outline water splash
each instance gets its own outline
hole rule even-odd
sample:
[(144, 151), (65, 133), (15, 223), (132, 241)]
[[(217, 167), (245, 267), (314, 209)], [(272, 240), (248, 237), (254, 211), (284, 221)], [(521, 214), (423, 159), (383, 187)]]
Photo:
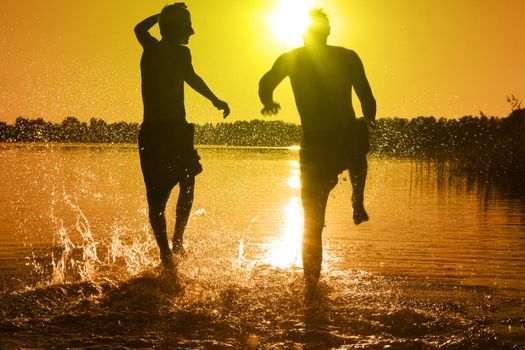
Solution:
[[(146, 268), (151, 268), (156, 264), (156, 260), (152, 259), (149, 253), (152, 250), (156, 249), (156, 244), (149, 231), (149, 227), (146, 223), (142, 228), (142, 234), (137, 236), (133, 234), (131, 229), (126, 229), (118, 226), (114, 227), (113, 233), (111, 236), (111, 241), (108, 247), (108, 251), (106, 263), (108, 266), (121, 265), (128, 275), (133, 276), (139, 274)], [(128, 237), (132, 237), (130, 240)]]
[[(116, 224), (107, 232), (96, 235), (102, 238), (96, 240), (89, 221), (74, 197), (65, 193), (65, 188), (60, 192), (55, 192), (52, 201), (50, 218), (53, 223), (55, 235), (50, 264), (51, 268), (50, 277), (47, 281), (39, 283), (54, 285), (69, 283), (90, 282), (125, 279), (139, 274), (155, 266), (159, 263), (150, 253), (156, 249), (156, 244), (149, 230), (149, 226), (145, 223), (139, 231), (130, 229), (120, 224)], [(34, 266), (42, 266), (36, 259), (29, 259)], [(74, 223), (69, 225), (65, 223), (73, 217)], [(62, 212), (58, 213), (58, 207), (62, 207)]]
[[(97, 267), (100, 263), (97, 253), (97, 243), (93, 237), (89, 222), (79, 206), (74, 205), (70, 196), (64, 195), (64, 203), (76, 214), (76, 223), (70, 228), (66, 227), (63, 220), (52, 213), (52, 221), (57, 225), (56, 234), (56, 243), (59, 249), (59, 256), (56, 258), (52, 252), (52, 267), (51, 284), (58, 284), (76, 281), (85, 281), (91, 279), (97, 271)], [(71, 237), (75, 233), (81, 236), (81, 243), (74, 243)]]

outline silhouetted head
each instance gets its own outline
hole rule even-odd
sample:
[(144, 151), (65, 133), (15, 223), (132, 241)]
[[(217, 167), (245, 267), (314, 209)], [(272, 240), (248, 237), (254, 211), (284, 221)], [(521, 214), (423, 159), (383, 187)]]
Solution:
[(159, 22), (160, 32), (164, 40), (174, 41), (180, 44), (187, 44), (189, 41), (189, 37), (194, 34), (191, 22), (190, 14), (185, 3), (176, 3), (174, 4), (165, 6), (162, 10), (159, 16)]
[(305, 45), (325, 45), (327, 41), (327, 38), (330, 33), (330, 25), (328, 16), (323, 9), (317, 8), (310, 11), (310, 24), (307, 28), (303, 38)]

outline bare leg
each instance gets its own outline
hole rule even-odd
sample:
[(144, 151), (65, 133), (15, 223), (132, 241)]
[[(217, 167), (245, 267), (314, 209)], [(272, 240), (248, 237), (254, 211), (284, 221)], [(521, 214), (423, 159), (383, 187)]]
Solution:
[(176, 216), (175, 231), (173, 237), (173, 252), (176, 253), (182, 252), (183, 248), (183, 236), (189, 217), (193, 203), (194, 195), (194, 191), (195, 177), (190, 177), (180, 182), (180, 190), (176, 210)]
[(152, 199), (153, 196), (148, 196), (149, 212), (149, 218), (160, 252), (161, 262), (167, 267), (171, 267), (173, 264), (171, 250), (170, 252), (166, 229), (165, 209), (167, 201), (169, 197), (169, 190), (167, 192)]
[(304, 231), (302, 249), (302, 253), (304, 273), (308, 287), (314, 287), (319, 279), (322, 262), (322, 233), (325, 221), (325, 212), (330, 189), (305, 189), (304, 186), (301, 193), (304, 212)]
[(351, 160), (349, 168), (349, 172), (353, 190), (352, 196), (353, 214), (353, 218), (356, 225), (369, 220), (369, 218), (364, 208), (364, 192), (366, 180), (367, 172), (367, 162), (366, 155), (361, 155), (363, 156), (358, 156)]

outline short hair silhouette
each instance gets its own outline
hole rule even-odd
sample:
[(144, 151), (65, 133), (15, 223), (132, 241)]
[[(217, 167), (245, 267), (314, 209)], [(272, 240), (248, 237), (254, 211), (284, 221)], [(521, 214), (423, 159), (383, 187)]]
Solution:
[(305, 36), (310, 38), (314, 38), (317, 40), (321, 40), (325, 41), (330, 33), (330, 25), (329, 18), (325, 11), (321, 8), (315, 8), (310, 11), (309, 15), (310, 19), (310, 23), (306, 31)]
[(178, 32), (182, 29), (189, 23), (190, 14), (185, 3), (180, 2), (165, 6), (160, 13), (158, 22), (160, 30), (161, 35), (163, 38), (167, 38), (176, 36)]

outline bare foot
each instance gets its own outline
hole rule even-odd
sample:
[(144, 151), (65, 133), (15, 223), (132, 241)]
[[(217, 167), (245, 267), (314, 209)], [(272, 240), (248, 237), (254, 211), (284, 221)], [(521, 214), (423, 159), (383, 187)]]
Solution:
[(187, 254), (185, 250), (181, 241), (173, 241), (172, 251), (174, 255), (181, 257), (185, 257)]
[(353, 208), (353, 219), (355, 224), (358, 225), (361, 223), (369, 220), (368, 214), (366, 212), (364, 208), (364, 206), (358, 206)]

